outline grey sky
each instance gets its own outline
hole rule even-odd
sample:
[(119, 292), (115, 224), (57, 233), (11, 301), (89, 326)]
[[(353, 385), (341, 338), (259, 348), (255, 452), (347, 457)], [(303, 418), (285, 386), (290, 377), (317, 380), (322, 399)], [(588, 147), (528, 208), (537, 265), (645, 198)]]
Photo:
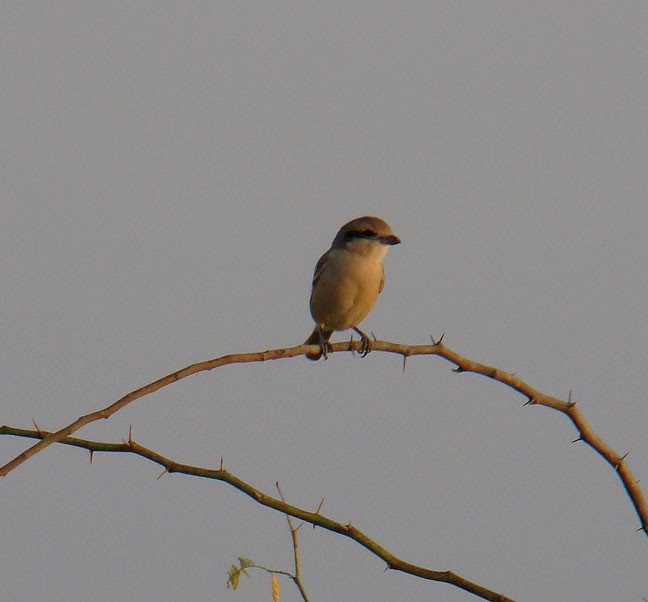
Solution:
[[(594, 429), (628, 459), (636, 477), (648, 483), (647, 260), (648, 188), (648, 5), (644, 2), (475, 2), (165, 3), (26, 2), (4, 4), (0, 25), (2, 147), (0, 207), (2, 424), (57, 428), (172, 370), (222, 354), (298, 344), (312, 329), (307, 303), (313, 266), (344, 221), (368, 213), (385, 218), (404, 242), (387, 256), (385, 290), (363, 327), (383, 339), (422, 344), (445, 331), (447, 345), (466, 356), (512, 371), (545, 392), (566, 397), (570, 388)], [(376, 353), (363, 360), (340, 354), (314, 365), (301, 359), (217, 370), (179, 383), (81, 431), (81, 436), (120, 441), (132, 425), (136, 440), (182, 462), (216, 467), (222, 454), (229, 470), (269, 493), (278, 479), (289, 502), (315, 509), (322, 497), (326, 515), (352, 523), (409, 562), (451, 570), (522, 601), (640, 600), (648, 594), (648, 543), (613, 471), (581, 443), (565, 418), (544, 408), (522, 408), (523, 399), (501, 386), (471, 375), (456, 376), (441, 359), (412, 358), (403, 375), (400, 359)], [(291, 568), (290, 539), (282, 516), (260, 507), (224, 485), (173, 475), (156, 481), (159, 469), (135, 457), (86, 455), (76, 450), (49, 448), (0, 482), (0, 579), (6, 600), (231, 600), (270, 600), (268, 577), (257, 573), (236, 592), (225, 591), (225, 570), (241, 555), (277, 568)], [(353, 543), (311, 528), (301, 530), (303, 576), (314, 600), (469, 600), (461, 590), (383, 571), (383, 564)], [(0, 451), (5, 462), (28, 444), (2, 437)], [(298, 600), (289, 583), (282, 583), (282, 601)]]

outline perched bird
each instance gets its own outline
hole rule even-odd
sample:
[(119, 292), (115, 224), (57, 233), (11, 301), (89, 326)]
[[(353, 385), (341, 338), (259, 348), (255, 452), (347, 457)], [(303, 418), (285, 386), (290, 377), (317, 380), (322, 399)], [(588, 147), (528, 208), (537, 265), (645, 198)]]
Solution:
[(363, 345), (363, 357), (371, 350), (371, 341), (358, 327), (374, 305), (379, 294), (383, 290), (385, 279), (382, 261), (390, 245), (395, 245), (401, 242), (384, 220), (370, 215), (354, 219), (342, 226), (332, 243), (331, 247), (316, 263), (310, 300), (310, 312), (317, 326), (304, 344), (319, 344), (320, 350), (305, 355), (309, 360), (318, 360), (323, 354), (326, 359), (330, 346), (329, 339), (334, 331), (342, 331), (351, 328), (360, 335)]

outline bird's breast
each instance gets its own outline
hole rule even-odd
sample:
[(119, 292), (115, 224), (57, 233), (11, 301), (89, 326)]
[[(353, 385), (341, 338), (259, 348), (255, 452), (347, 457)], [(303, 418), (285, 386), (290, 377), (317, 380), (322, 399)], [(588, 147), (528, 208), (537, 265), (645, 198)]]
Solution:
[(310, 307), (312, 316), (316, 322), (334, 330), (344, 330), (358, 325), (372, 308), (378, 296), (383, 275), (381, 258), (340, 250), (333, 250), (330, 254), (311, 295)]

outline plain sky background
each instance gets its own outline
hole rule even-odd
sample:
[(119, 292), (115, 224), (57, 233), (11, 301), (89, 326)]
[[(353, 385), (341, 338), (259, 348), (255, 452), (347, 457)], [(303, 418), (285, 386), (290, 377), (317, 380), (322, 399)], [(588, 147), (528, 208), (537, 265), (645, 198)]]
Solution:
[[(307, 305), (313, 266), (342, 223), (362, 214), (385, 218), (404, 242), (386, 257), (387, 286), (363, 327), (383, 339), (415, 344), (446, 332), (446, 345), (466, 356), (515, 373), (546, 393), (566, 398), (570, 389), (593, 428), (627, 458), (637, 478), (648, 485), (648, 321), (648, 5), (645, 1), (473, 2), (5, 2), (0, 12), (1, 208), (0, 424), (56, 429), (146, 383), (193, 362), (227, 354), (300, 344), (312, 327)], [(399, 357), (375, 353), (363, 360), (341, 353), (312, 365), (303, 358), (219, 369), (176, 384), (80, 431), (79, 436), (120, 441), (132, 424), (135, 440), (179, 461), (214, 468), (221, 458), (233, 473), (270, 494), (278, 479), (289, 502), (314, 510), (324, 497), (324, 514), (355, 525), (405, 560), (436, 569), (449, 569), (521, 601), (639, 600), (648, 594), (648, 541), (613, 470), (585, 445), (570, 443), (577, 436), (565, 416), (541, 407), (523, 407), (524, 399), (497, 383), (472, 375), (457, 375), (438, 357), (411, 358), (403, 374)], [(160, 470), (139, 457), (89, 454), (52, 446), (0, 481), (0, 578), (3, 600), (96, 601), (128, 600), (249, 602), (270, 599), (269, 577), (257, 572), (235, 592), (225, 590), (226, 570), (240, 555), (275, 568), (292, 568), (290, 539), (283, 516), (260, 506), (224, 484), (175, 475), (156, 480)], [(301, 532), (303, 577), (313, 600), (458, 601), (474, 599), (458, 589), (391, 572), (355, 542), (306, 527)], [(32, 443), (7, 437), (0, 439), (2, 463)], [(282, 601), (299, 600), (294, 588), (283, 582)]]

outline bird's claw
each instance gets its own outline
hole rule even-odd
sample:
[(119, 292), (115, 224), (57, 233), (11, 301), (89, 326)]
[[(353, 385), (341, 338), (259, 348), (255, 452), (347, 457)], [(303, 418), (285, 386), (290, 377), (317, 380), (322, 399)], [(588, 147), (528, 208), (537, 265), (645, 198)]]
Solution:
[(321, 356), (323, 356), (325, 360), (328, 359), (328, 353), (333, 351), (331, 342), (328, 339), (323, 331), (321, 325), (319, 328), (319, 343), (321, 351)]
[(329, 359), (328, 358), (328, 353), (333, 351), (333, 348), (331, 342), (323, 339), (320, 343), (321, 353), (325, 360)]
[(359, 354), (361, 358), (366, 357), (371, 351), (372, 347), (372, 343), (368, 336), (363, 332), (357, 328), (352, 329), (359, 334), (361, 338), (361, 345)]

